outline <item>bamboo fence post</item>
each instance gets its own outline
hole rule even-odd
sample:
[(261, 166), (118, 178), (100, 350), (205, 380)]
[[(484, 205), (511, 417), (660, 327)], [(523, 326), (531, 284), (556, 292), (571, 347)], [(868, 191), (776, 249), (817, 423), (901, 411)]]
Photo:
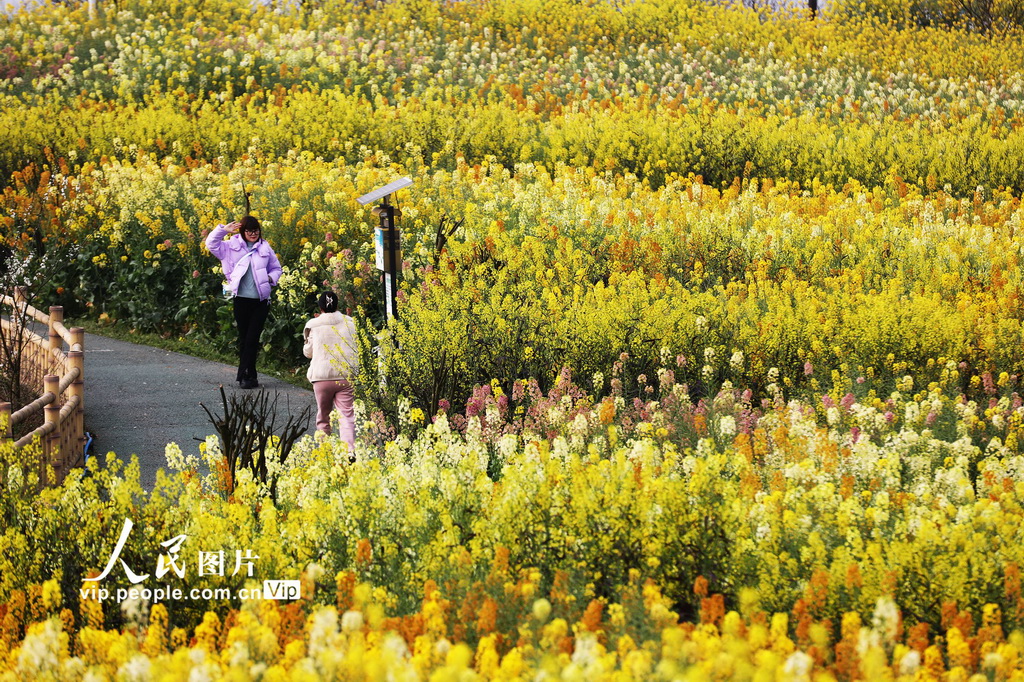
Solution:
[(16, 286), (14, 289), (14, 297), (15, 305), (21, 308), (23, 313), (24, 308), (27, 304), (27, 298), (26, 296), (27, 288), (23, 286)]
[(0, 441), (8, 441), (13, 440), (12, 432), (11, 417), (12, 411), (10, 402), (0, 402)]
[(49, 306), (49, 320), (48, 324), (49, 330), (49, 347), (50, 351), (62, 349), (62, 340), (55, 328), (55, 323), (63, 323), (64, 319), (63, 310), (63, 306)]
[(60, 410), (59, 389), (59, 376), (47, 373), (44, 377), (44, 394), (49, 393), (53, 395), (53, 400), (44, 407), (44, 424), (52, 424), (52, 430), (45, 436), (43, 449), (44, 461), (52, 465), (55, 471), (55, 483), (63, 480), (62, 470), (63, 468), (60, 456), (60, 433), (59, 414)]
[(78, 369), (78, 375), (69, 388), (69, 396), (77, 396), (78, 402), (74, 416), (71, 422), (74, 428), (73, 432), (76, 437), (76, 449), (74, 463), (81, 457), (84, 464), (85, 434), (84, 421), (84, 329), (80, 327), (75, 327), (70, 330), (72, 336), (73, 346), (77, 345), (80, 350), (73, 350), (68, 353), (68, 360), (69, 370)]

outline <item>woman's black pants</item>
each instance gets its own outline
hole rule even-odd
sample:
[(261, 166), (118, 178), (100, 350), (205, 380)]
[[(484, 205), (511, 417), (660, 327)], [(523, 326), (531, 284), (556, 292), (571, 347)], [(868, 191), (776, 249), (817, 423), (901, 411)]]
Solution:
[(262, 300), (250, 298), (234, 297), (234, 315), (238, 332), (238, 344), (239, 362), (236, 380), (241, 381), (245, 379), (257, 380), (256, 364), (260, 345), (260, 336), (265, 324), (269, 310), (269, 300)]

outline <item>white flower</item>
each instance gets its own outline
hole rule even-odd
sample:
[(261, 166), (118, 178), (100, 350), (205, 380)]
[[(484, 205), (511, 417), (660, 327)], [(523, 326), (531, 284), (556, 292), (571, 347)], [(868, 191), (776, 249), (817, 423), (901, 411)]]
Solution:
[(312, 624), (308, 626), (309, 638), (309, 655), (314, 658), (318, 656), (321, 651), (326, 651), (334, 648), (333, 640), (338, 631), (337, 612), (333, 607), (328, 606), (315, 612), (311, 618)]
[(364, 622), (363, 614), (359, 611), (349, 610), (344, 613), (342, 617), (341, 626), (342, 631), (348, 633), (354, 632), (362, 629)]
[(151, 663), (148, 657), (142, 654), (138, 654), (121, 666), (117, 673), (117, 679), (124, 680), (127, 682), (143, 682), (151, 679)]
[(730, 365), (733, 370), (737, 372), (743, 370), (744, 356), (743, 351), (735, 350), (730, 359)]
[(982, 661), (982, 668), (989, 670), (994, 669), (1003, 663), (1004, 659), (1000, 653), (993, 651), (985, 655)]
[(600, 654), (598, 650), (599, 645), (595, 636), (593, 633), (587, 632), (580, 635), (577, 639), (573, 654), (571, 659), (573, 663), (585, 668), (598, 661)]
[(899, 624), (900, 613), (898, 607), (891, 598), (883, 596), (878, 598), (872, 620), (872, 627), (875, 632), (879, 634), (884, 644), (890, 644), (894, 642), (896, 637)]
[(312, 562), (307, 565), (306, 570), (307, 574), (311, 580), (316, 581), (323, 576), (324, 572), (324, 568), (316, 563)]
[(809, 679), (809, 674), (813, 666), (813, 659), (807, 654), (801, 651), (796, 651), (787, 658), (783, 669), (786, 679), (793, 680), (800, 680)]
[(711, 365), (705, 364), (702, 368), (702, 377), (705, 382), (710, 382), (714, 375), (714, 370)]
[(718, 429), (719, 433), (722, 438), (731, 438), (735, 436), (737, 429), (735, 419), (730, 415), (725, 415), (720, 417), (718, 423)]
[(903, 656), (899, 664), (900, 674), (904, 676), (915, 676), (920, 666), (921, 660), (919, 652), (915, 650), (911, 650)]
[(30, 626), (29, 631), (22, 643), (20, 653), (17, 660), (17, 670), (22, 679), (41, 679), (49, 676), (58, 678), (59, 667), (60, 633), (61, 628), (57, 619), (49, 619), (46, 623)]
[(452, 645), (446, 638), (441, 638), (434, 644), (434, 651), (438, 658), (444, 658), (451, 649)]

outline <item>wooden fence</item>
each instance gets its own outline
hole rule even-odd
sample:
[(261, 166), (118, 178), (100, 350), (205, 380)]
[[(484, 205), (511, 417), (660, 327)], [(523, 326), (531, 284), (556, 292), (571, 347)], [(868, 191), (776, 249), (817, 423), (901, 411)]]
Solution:
[[(51, 305), (48, 315), (29, 305), (23, 289), (18, 288), (13, 298), (7, 295), (0, 298), (0, 305), (11, 310), (9, 319), (0, 320), (5, 332), (4, 339), (20, 345), (21, 380), (42, 390), (39, 398), (12, 413), (10, 402), (0, 402), (0, 439), (13, 440), (13, 428), (35, 414), (43, 412), (43, 424), (15, 441), (15, 447), (23, 447), (39, 437), (42, 445), (44, 462), (53, 467), (55, 476), (50, 480), (45, 471), (41, 472), (44, 481), (53, 484), (61, 483), (71, 467), (84, 464), (85, 431), (84, 426), (84, 330), (79, 327), (67, 329), (63, 322), (63, 307)], [(30, 329), (32, 321), (46, 325), (49, 337), (45, 338)]]

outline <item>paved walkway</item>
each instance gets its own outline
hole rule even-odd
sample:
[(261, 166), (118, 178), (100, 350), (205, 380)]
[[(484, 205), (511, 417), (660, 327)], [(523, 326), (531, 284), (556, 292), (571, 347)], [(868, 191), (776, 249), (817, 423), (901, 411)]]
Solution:
[[(215, 432), (209, 418), (199, 403), (204, 403), (215, 414), (223, 414), (219, 388), (222, 384), (229, 393), (239, 391), (235, 380), (236, 367), (195, 358), (181, 354), (95, 335), (87, 333), (85, 341), (85, 426), (94, 436), (88, 463), (89, 468), (102, 463), (108, 451), (113, 451), (126, 462), (133, 453), (139, 456), (142, 485), (148, 489), (152, 489), (158, 467), (166, 469), (165, 444), (175, 441), (185, 454), (198, 454), (198, 438), (202, 439)], [(306, 405), (314, 405), (312, 388), (303, 389), (261, 373), (260, 378), (261, 390), (279, 391), (278, 408), (297, 415)], [(314, 424), (312, 419), (308, 431), (312, 433)]]

